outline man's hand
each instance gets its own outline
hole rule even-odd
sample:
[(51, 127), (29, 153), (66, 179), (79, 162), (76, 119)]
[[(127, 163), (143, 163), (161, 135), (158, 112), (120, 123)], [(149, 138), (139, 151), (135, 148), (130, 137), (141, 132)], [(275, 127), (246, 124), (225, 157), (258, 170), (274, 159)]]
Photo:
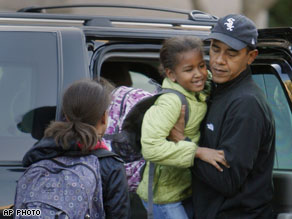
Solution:
[(185, 123), (185, 111), (186, 107), (184, 104), (181, 109), (180, 117), (179, 118), (174, 126), (170, 132), (168, 138), (166, 139), (169, 139), (171, 141), (177, 142), (185, 139), (184, 133)]

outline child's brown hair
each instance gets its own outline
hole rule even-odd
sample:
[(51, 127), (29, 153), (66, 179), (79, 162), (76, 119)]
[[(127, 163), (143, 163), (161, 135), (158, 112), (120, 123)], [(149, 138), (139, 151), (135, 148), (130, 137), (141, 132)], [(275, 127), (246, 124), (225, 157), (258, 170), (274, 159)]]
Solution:
[(179, 61), (179, 55), (182, 53), (187, 52), (193, 50), (198, 51), (202, 53), (202, 57), (204, 54), (204, 50), (202, 41), (200, 38), (193, 36), (178, 36), (176, 37), (172, 37), (165, 40), (160, 51), (160, 65), (159, 70), (162, 76), (165, 77), (165, 69), (167, 69), (174, 70)]
[(67, 121), (56, 121), (51, 123), (45, 131), (45, 137), (53, 137), (58, 145), (62, 146), (65, 149), (69, 149), (72, 142), (77, 142), (82, 144), (82, 150), (87, 151), (97, 144), (101, 137), (96, 132), (95, 127), (105, 113), (110, 103), (110, 90), (105, 83), (98, 83), (89, 79), (87, 80), (81, 80), (74, 83), (68, 87), (63, 96), (62, 109)]

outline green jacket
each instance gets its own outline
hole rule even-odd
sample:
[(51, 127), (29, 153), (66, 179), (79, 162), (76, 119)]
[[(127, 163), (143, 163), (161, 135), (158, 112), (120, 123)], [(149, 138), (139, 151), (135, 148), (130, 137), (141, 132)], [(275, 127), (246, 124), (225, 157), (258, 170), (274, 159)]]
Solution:
[[(185, 141), (180, 141), (175, 143), (166, 139), (180, 115), (181, 109), (181, 102), (178, 96), (172, 93), (163, 94), (157, 99), (154, 105), (149, 108), (145, 114), (142, 125), (142, 133), (141, 140), (143, 157), (147, 160), (155, 163), (155, 171), (153, 185), (153, 203), (160, 204), (171, 203), (181, 201), (191, 196), (192, 192), (191, 187), (191, 173), (189, 169), (194, 163), (194, 159), (200, 134), (199, 130), (200, 124), (205, 115), (207, 108), (205, 100), (207, 95), (200, 93), (194, 93), (186, 91), (183, 87), (167, 78), (165, 78), (162, 85), (163, 88), (170, 88), (179, 91), (185, 95), (189, 104), (189, 119), (183, 134), (190, 138), (193, 142)], [(143, 177), (136, 192), (143, 200), (148, 201), (148, 183), (149, 163), (148, 161), (143, 176)]]

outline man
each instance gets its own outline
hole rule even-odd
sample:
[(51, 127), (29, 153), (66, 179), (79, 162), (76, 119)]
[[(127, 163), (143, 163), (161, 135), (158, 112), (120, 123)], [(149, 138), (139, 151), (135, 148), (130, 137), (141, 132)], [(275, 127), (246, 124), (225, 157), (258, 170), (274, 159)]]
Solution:
[[(231, 219), (273, 218), (271, 204), (273, 193), (272, 176), (275, 148), (275, 127), (272, 113), (261, 90), (252, 79), (249, 65), (253, 62), (259, 52), (256, 50), (257, 30), (253, 22), (245, 16), (232, 14), (219, 19), (208, 38), (211, 39), (210, 54), (210, 67), (213, 76), (214, 88), (210, 100), (208, 111), (202, 126), (200, 146), (223, 150), (230, 168), (223, 167), (222, 173), (209, 164), (197, 159), (192, 169), (193, 177), (193, 199), (195, 219), (226, 219)], [(170, 137), (174, 140), (183, 140), (182, 130), (173, 129)]]

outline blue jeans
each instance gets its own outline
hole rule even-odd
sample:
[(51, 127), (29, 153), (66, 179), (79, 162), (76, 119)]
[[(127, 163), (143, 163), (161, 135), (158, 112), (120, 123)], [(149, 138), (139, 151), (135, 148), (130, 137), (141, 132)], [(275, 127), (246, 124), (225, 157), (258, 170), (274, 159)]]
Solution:
[[(154, 219), (189, 219), (193, 217), (192, 208), (192, 203), (190, 202), (185, 202), (183, 206), (182, 202), (175, 202), (177, 203), (161, 204), (153, 204), (153, 213)], [(143, 200), (142, 201), (142, 202), (147, 211), (148, 208), (148, 203)]]

